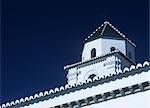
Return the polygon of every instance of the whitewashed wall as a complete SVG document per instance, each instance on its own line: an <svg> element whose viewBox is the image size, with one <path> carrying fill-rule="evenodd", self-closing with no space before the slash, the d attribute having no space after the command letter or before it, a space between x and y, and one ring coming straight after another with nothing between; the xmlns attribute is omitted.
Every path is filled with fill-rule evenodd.
<svg viewBox="0 0 150 108"><path fill-rule="evenodd" d="M72 68L68 70L67 78L68 80L68 84L71 85L77 84L81 82L85 82L89 77L89 76L93 74L100 78L103 78L105 76L109 76L111 73L111 75L116 73L117 72L121 72L124 67L128 67L131 66L132 63L127 60L127 59L122 56L118 54L117 55L109 56L110 57L106 57L102 58L105 60L94 61L86 64L81 64L78 66Z"/></svg>
<svg viewBox="0 0 150 108"><path fill-rule="evenodd" d="M137 93L137 94L128 95L128 96L115 99L114 99L104 102L96 104L95 104L88 106L82 107L85 108L150 108L150 89L149 91Z"/></svg>
<svg viewBox="0 0 150 108"><path fill-rule="evenodd" d="M85 43L82 54L82 61L86 60L91 59L91 51L94 47L96 50L96 56L101 56L110 52L110 48L112 47L116 47L115 48L120 50L122 53L126 55L126 47L125 40L110 39L106 39L101 38Z"/></svg>
<svg viewBox="0 0 150 108"><path fill-rule="evenodd" d="M86 65L84 63L82 66L82 64L76 67L69 69L67 77L68 79L68 83L69 85L73 85L77 83L77 84L81 82L85 82L89 77L89 76L93 74L100 78L103 78L105 76L109 76L111 74L115 74L116 71L115 70L116 66L115 68L116 64L116 58L115 56L111 56L104 59L106 60L103 61L99 61L94 63L90 63Z"/></svg>
<svg viewBox="0 0 150 108"><path fill-rule="evenodd" d="M98 38L100 39L98 39L85 43L82 54L82 61L91 59L91 51L94 47L96 50L96 56L101 56L102 54L102 44L101 46L102 41L101 43L102 39Z"/></svg>
<svg viewBox="0 0 150 108"><path fill-rule="evenodd" d="M89 97L95 95L111 91L117 89L133 85L139 83L146 82L144 81L149 81L150 77L150 69L148 72L144 72L140 74L137 74L133 76L125 77L127 78L118 79L109 83L105 83L101 85L94 86L90 88L82 89L79 91L77 91L64 94L66 95L61 95L48 100L42 101L38 103L31 104L28 106L20 107L23 108L49 108L58 105L71 102L77 100L78 100ZM136 97L131 98L131 100L135 100L133 104L136 104L134 103L141 104L136 102L139 102L138 99L140 100L141 96L143 100L142 102L145 102L144 106L145 105L147 101L145 100L150 97L148 95L144 93L144 94L138 97L134 96ZM115 102L117 103L117 104L114 106L118 107L117 108L123 107L125 108L123 101L123 100L128 101L128 98L126 97L122 97L125 99L118 98ZM111 103L111 101L112 100L101 103L103 104L102 107L109 108L106 103L110 104L108 105L113 105L115 104ZM91 108L97 108L101 107L101 105L97 106L97 105L95 106L91 106ZM122 103L122 104L120 103L120 105L121 106L116 106L118 104L117 102L118 99L118 102L123 102ZM135 108L149 108L147 107L139 107L139 106ZM126 104L131 104L131 102L127 102ZM131 107L126 107L129 108ZM110 107L112 108L112 106ZM134 108L133 106L132 108Z"/></svg>
<svg viewBox="0 0 150 108"><path fill-rule="evenodd" d="M100 54L105 54L110 52L110 48L113 47L114 47L120 51L124 54L126 55L126 47L125 40L109 39L103 39L103 37L101 43L102 41L102 53Z"/></svg>
<svg viewBox="0 0 150 108"><path fill-rule="evenodd" d="M73 85L73 84L77 83L77 68L75 67L70 69L69 70L67 76L67 81L69 85Z"/></svg>
<svg viewBox="0 0 150 108"><path fill-rule="evenodd" d="M115 73L115 56L111 56L111 57L106 58L106 60L101 62L98 62L90 65L84 66L82 66L77 69L80 74L78 76L78 83L81 82L85 82L88 78L90 75L95 74L97 77L102 78L105 76L103 75L108 76L109 76L110 73L113 74Z"/></svg>

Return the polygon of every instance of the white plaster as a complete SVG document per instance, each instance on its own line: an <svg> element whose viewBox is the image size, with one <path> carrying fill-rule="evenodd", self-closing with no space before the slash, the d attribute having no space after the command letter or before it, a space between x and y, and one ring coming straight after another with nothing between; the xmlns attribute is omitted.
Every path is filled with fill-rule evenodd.
<svg viewBox="0 0 150 108"><path fill-rule="evenodd" d="M68 84L71 85L72 85L85 82L89 77L89 76L93 74L100 78L104 78L104 76L107 77L105 76L110 76L110 75L123 72L124 67L129 67L131 64L131 62L130 62L124 57L118 54L119 55L113 55L108 57L104 57L104 60L99 61L92 63L86 64L88 65L80 64L80 65L75 67L68 70L68 74L67 76L68 80Z"/></svg>
<svg viewBox="0 0 150 108"><path fill-rule="evenodd" d="M101 40L103 39L100 38L86 43L85 43L82 54L82 61L86 60L91 59L91 51L94 47L96 50L96 56L101 56L102 54L102 49Z"/></svg>
<svg viewBox="0 0 150 108"><path fill-rule="evenodd" d="M84 99L82 98L87 98L87 97L99 94L106 92L107 92L117 89L133 85L139 83L146 82L144 81L149 81L150 77L150 69L148 72L144 72L140 74L137 74L133 76L131 76L124 78L109 82L110 83L105 83L101 85L100 84L96 86L93 86L93 87L79 90L80 91L70 92L68 95L67 93L63 95L61 95L57 97L37 103L32 104L28 106L20 107L23 108L47 108L58 105L70 102L77 100ZM146 100L147 96L147 94L145 98ZM144 106L143 108L145 108Z"/></svg>
<svg viewBox="0 0 150 108"><path fill-rule="evenodd" d="M83 66L81 64L75 67L68 70L68 74L67 76L68 80L68 84L71 85L75 84L76 83L84 82L91 74L95 74L97 77L102 78L105 76L109 76L110 74L114 74L116 72L118 73L122 71L121 69L122 69L126 66L128 66L132 64L125 58L121 56L119 56L120 64L116 64L115 62L117 61L113 58L112 60L112 57L107 57L107 59L101 62L101 61L97 63L91 65ZM82 61L90 60L91 58L91 51L94 47L96 50L96 57L104 55L111 52L111 47L115 47L116 50L118 50L125 55L127 55L126 53L127 48L129 48L128 50L129 52L132 48L134 50L134 48L130 43L126 44L126 40L122 40L116 39L115 38L109 39L100 38L86 43L85 43L82 54ZM133 51L132 51L130 52L133 53L135 52ZM131 54L133 55L135 54Z"/></svg>
<svg viewBox="0 0 150 108"><path fill-rule="evenodd" d="M100 54L105 54L110 52L110 48L113 47L114 47L120 51L125 55L126 55L126 47L125 40L118 40L114 38L115 39L105 39L103 37L101 43L102 41L101 45L102 43L102 49L101 47L102 51L101 49L102 53Z"/></svg>
<svg viewBox="0 0 150 108"><path fill-rule="evenodd" d="M138 94L133 94L128 96L122 97L115 99L110 100L105 102L103 102L96 104L91 105L83 107L84 108L150 108L150 89L149 91L137 93Z"/></svg>
<svg viewBox="0 0 150 108"><path fill-rule="evenodd" d="M100 61L90 65L81 66L83 65L81 65L77 67L69 69L68 72L69 74L67 76L68 80L68 84L71 85L73 85L77 83L82 83L86 81L89 77L89 76L93 74L100 78L103 78L105 76L109 76L111 74L115 74L116 71L115 70L116 65L115 60L115 56L109 56L111 57L107 57L104 61Z"/></svg>

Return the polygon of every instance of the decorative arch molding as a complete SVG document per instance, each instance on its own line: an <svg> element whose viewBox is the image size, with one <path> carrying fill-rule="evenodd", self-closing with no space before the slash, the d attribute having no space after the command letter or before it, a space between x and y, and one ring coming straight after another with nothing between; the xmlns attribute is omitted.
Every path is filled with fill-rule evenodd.
<svg viewBox="0 0 150 108"><path fill-rule="evenodd" d="M86 73L84 77L84 81L85 81L91 76L89 75L94 75L98 77L99 75L96 69L93 69L87 72Z"/></svg>

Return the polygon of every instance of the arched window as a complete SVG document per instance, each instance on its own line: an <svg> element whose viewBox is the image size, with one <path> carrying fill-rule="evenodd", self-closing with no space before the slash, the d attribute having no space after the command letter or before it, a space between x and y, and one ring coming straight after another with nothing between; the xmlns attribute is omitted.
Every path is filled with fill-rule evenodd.
<svg viewBox="0 0 150 108"><path fill-rule="evenodd" d="M91 51L91 58L97 57L96 56L96 49L94 47Z"/></svg>
<svg viewBox="0 0 150 108"><path fill-rule="evenodd" d="M112 52L116 50L116 48L115 47L111 47L110 50Z"/></svg>
<svg viewBox="0 0 150 108"><path fill-rule="evenodd" d="M91 74L88 78L88 79L92 79L93 81L93 79L96 75L95 74Z"/></svg>

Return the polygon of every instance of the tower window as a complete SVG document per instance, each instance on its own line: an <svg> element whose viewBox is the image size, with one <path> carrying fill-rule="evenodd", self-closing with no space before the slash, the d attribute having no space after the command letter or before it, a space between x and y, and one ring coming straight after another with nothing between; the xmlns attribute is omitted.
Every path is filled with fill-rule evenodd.
<svg viewBox="0 0 150 108"><path fill-rule="evenodd" d="M91 58L97 57L96 56L96 49L94 47L91 51Z"/></svg>
<svg viewBox="0 0 150 108"><path fill-rule="evenodd" d="M112 52L116 50L116 48L115 47L111 47L110 50Z"/></svg>
<svg viewBox="0 0 150 108"><path fill-rule="evenodd" d="M93 81L93 79L96 75L95 74L91 74L88 78L92 79Z"/></svg>

